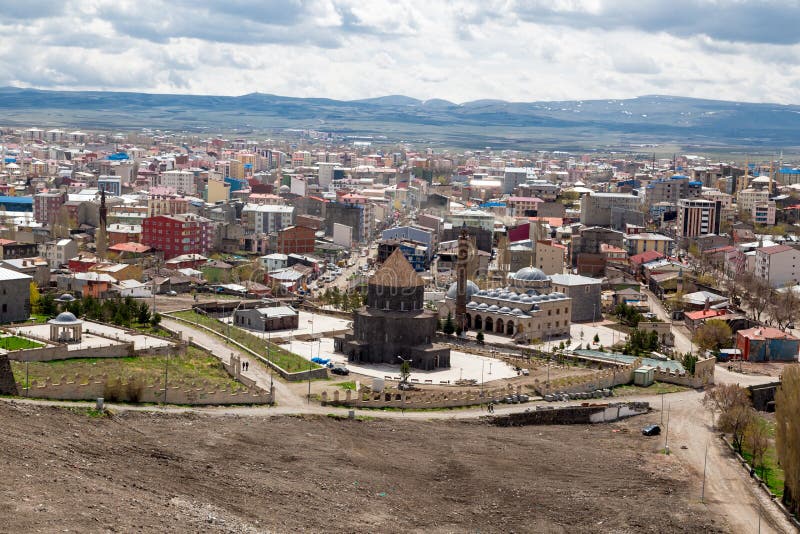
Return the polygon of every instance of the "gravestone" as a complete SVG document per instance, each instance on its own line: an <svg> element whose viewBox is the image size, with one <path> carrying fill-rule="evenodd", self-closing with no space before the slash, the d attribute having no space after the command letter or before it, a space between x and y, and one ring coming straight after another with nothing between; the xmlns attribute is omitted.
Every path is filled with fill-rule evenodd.
<svg viewBox="0 0 800 534"><path fill-rule="evenodd" d="M0 394L5 395L16 395L18 394L16 385L10 363L6 355L0 355Z"/></svg>

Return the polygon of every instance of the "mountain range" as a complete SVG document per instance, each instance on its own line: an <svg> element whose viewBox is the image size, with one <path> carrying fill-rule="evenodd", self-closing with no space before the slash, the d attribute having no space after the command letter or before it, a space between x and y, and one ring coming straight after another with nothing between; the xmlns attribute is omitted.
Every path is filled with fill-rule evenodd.
<svg viewBox="0 0 800 534"><path fill-rule="evenodd" d="M348 101L319 98L297 98L258 93L235 96L214 96L95 91L54 91L6 87L0 89L0 125L59 127L124 130L146 128L176 131L213 132L234 132L238 135L272 133L287 129L313 129L345 136L369 136L379 140L412 142L444 146L480 148L487 145L498 148L627 149L653 145L690 149L727 150L797 151L800 146L800 106L722 101L660 95L650 95L627 99L523 102L480 100L458 104L439 99L421 100L399 95Z"/></svg>

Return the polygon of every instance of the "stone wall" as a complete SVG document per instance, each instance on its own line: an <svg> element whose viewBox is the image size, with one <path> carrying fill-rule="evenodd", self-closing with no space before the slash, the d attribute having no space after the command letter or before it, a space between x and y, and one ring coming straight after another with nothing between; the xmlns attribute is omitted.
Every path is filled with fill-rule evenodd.
<svg viewBox="0 0 800 534"><path fill-rule="evenodd" d="M39 362L44 361L50 361L77 358L112 358L127 357L135 355L134 346L134 342L123 343L121 342L117 344L103 347L88 347L83 349L73 350L68 350L66 345L58 345L33 349L13 351L8 353L9 359L17 361ZM147 349L147 354L159 352L154 349ZM168 347L165 347L166 351L165 353L169 352Z"/></svg>
<svg viewBox="0 0 800 534"><path fill-rule="evenodd" d="M540 407L534 410L493 417L491 422L496 425L506 427L515 426L564 424L589 424L614 421L618 419L649 412L649 403L643 402L633 402L631 403L617 403L576 406L568 406L560 408Z"/></svg>
<svg viewBox="0 0 800 534"><path fill-rule="evenodd" d="M351 390L335 390L330 394L326 391L322 392L321 397L322 405L332 405L363 408L397 408L420 409L446 408L481 405L491 402L497 403L507 396L520 393L519 386L515 387L509 384L507 387L481 391L476 389L453 391L387 391L379 393L357 393Z"/></svg>
<svg viewBox="0 0 800 534"><path fill-rule="evenodd" d="M634 364L632 365L619 366L615 368L600 370L594 373L590 374L559 378L550 381L549 385L545 382L535 380L534 387L539 394L543 396L548 394L559 393L580 393L615 387L633 382L633 372L638 367Z"/></svg>
<svg viewBox="0 0 800 534"><path fill-rule="evenodd" d="M163 383L160 379L153 382L145 382L116 379L109 379L107 375L70 376L61 376L55 381L49 378L42 382L32 381L28 389L21 383L16 384L18 391L26 397L65 400L92 400L103 396L107 401L153 403L165 402L165 395ZM244 385L236 385L220 388L201 380L192 382L173 380L168 380L168 389L166 393L166 402L173 404L206 405L224 404L272 404L272 393L259 390L254 390Z"/></svg>
<svg viewBox="0 0 800 534"><path fill-rule="evenodd" d="M17 395L17 389L9 360L5 355L0 354L0 395Z"/></svg>

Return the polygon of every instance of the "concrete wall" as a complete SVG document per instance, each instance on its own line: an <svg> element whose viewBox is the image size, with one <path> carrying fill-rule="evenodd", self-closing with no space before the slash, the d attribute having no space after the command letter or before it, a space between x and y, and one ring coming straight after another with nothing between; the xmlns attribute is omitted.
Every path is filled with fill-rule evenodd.
<svg viewBox="0 0 800 534"><path fill-rule="evenodd" d="M580 406L570 406L559 408L551 408L543 407L539 409L492 418L492 424L499 426L519 426L549 424L587 424L609 422L628 417L649 412L649 403L643 402L630 402Z"/></svg>
<svg viewBox="0 0 800 534"><path fill-rule="evenodd" d="M66 345L59 345L33 349L14 351L8 353L9 359L17 361L39 362L46 361L62 360L76 358L112 358L127 357L135 355L134 346L133 342L124 343L120 342L119 344L110 346L79 349L80 350L67 350ZM148 349L147 353L154 353L159 352L154 349Z"/></svg>
<svg viewBox="0 0 800 534"><path fill-rule="evenodd" d="M506 396L520 393L519 386L515 387L509 384L506 388L486 389L482 393L480 389L452 391L408 391L398 392L366 393L359 394L350 390L342 391L336 390L329 394L326 390L321 395L322 405L334 405L364 408L385 408L389 407L415 409L426 409L471 406L492 402L497 403Z"/></svg>

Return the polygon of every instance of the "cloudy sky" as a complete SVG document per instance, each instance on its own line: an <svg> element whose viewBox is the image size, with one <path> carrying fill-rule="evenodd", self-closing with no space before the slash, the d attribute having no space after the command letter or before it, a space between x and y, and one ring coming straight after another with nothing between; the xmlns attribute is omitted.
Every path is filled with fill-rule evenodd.
<svg viewBox="0 0 800 534"><path fill-rule="evenodd" d="M232 95L260 92L292 96L352 99L400 93L422 99L442 98L457 102L486 98L521 101L634 97L648 93L738 100L800 104L800 0L285 0L57 0L0 0L0 85L54 89L88 89Z"/></svg>

